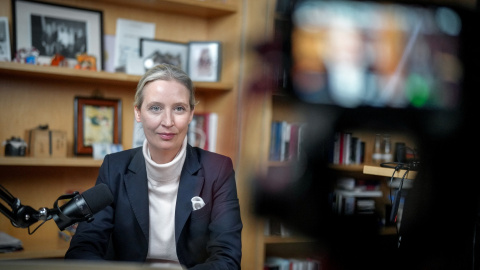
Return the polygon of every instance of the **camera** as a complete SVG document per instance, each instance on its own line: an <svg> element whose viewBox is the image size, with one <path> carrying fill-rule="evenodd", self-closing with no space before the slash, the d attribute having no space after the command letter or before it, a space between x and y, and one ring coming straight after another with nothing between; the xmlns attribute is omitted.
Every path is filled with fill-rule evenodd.
<svg viewBox="0 0 480 270"><path fill-rule="evenodd" d="M18 137L10 137L12 138L3 142L3 143L5 147L5 156L25 156L26 152L26 149L27 145L25 141Z"/></svg>

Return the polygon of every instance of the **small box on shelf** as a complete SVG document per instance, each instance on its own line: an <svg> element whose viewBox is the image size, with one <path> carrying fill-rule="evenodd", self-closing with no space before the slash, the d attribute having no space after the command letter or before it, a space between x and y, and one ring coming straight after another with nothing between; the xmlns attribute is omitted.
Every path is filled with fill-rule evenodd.
<svg viewBox="0 0 480 270"><path fill-rule="evenodd" d="M47 128L36 128L29 131L28 134L29 139L28 142L29 155L32 157L67 157L67 136L65 131L55 130L49 130L47 126Z"/></svg>

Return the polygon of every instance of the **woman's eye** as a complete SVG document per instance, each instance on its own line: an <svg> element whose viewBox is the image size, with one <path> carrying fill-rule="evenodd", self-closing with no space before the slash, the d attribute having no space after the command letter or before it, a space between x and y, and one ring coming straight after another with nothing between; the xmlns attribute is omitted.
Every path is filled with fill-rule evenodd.
<svg viewBox="0 0 480 270"><path fill-rule="evenodd" d="M176 108L175 106L175 111L180 112L182 112L186 110L186 108L182 106L177 106Z"/></svg>
<svg viewBox="0 0 480 270"><path fill-rule="evenodd" d="M154 112L160 111L161 107L156 105L152 106L148 109L151 111L155 111Z"/></svg>

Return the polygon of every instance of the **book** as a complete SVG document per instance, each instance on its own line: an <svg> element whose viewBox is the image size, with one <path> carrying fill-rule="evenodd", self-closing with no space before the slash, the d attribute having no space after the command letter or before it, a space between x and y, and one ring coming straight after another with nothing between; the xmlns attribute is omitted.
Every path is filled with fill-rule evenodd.
<svg viewBox="0 0 480 270"><path fill-rule="evenodd" d="M329 156L330 163L340 165L345 165L360 164L364 162L365 143L359 138L354 136L353 133L347 132L335 132L332 141L330 148L331 148Z"/></svg>
<svg viewBox="0 0 480 270"><path fill-rule="evenodd" d="M204 149L212 152L216 152L217 133L218 127L218 113L195 113L189 127L187 138L190 145Z"/></svg>
<svg viewBox="0 0 480 270"><path fill-rule="evenodd" d="M303 144L305 140L305 134L306 124L304 123L290 123L290 127L289 131L290 133L289 142L288 159L290 160L294 160L296 159L302 154Z"/></svg>
<svg viewBox="0 0 480 270"><path fill-rule="evenodd" d="M269 160L274 161L284 161L295 160L301 154L302 144L304 140L306 124L302 123L291 123L284 121L272 121L271 126L269 154Z"/></svg>

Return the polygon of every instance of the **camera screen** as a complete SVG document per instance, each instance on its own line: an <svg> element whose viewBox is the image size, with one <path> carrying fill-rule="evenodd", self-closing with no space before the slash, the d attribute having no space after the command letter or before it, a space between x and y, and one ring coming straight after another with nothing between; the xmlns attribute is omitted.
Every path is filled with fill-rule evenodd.
<svg viewBox="0 0 480 270"><path fill-rule="evenodd" d="M462 17L453 9L446 7L433 7L353 1L302 1L295 8L292 14L291 53L291 87L297 97L306 102L322 104L332 104L350 108L365 106L377 107L435 109L454 109L459 107L464 74L462 60L460 56L462 24Z"/></svg>

